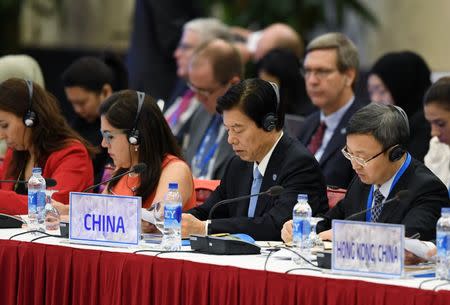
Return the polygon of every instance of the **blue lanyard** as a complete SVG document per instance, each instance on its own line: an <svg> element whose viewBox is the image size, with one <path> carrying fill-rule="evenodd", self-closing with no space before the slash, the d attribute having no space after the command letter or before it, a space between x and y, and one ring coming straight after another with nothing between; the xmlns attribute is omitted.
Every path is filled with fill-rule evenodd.
<svg viewBox="0 0 450 305"><path fill-rule="evenodd" d="M393 182L390 188L389 193L390 194L392 190L400 178L404 173L410 164L411 160L411 156L408 152L406 160L394 178ZM367 201L367 203L366 222L370 222L372 212L371 208L372 206L374 187L374 185L372 185L369 194Z"/></svg>
<svg viewBox="0 0 450 305"><path fill-rule="evenodd" d="M199 162L195 164L200 171L201 175L206 174L206 169L210 161L214 155L220 141L221 137L218 136L220 127L221 119L220 115L216 115L213 119L207 131L206 135L203 139L199 148L195 156L198 161ZM212 137L217 137L214 143L205 154L206 147L208 142L210 141Z"/></svg>

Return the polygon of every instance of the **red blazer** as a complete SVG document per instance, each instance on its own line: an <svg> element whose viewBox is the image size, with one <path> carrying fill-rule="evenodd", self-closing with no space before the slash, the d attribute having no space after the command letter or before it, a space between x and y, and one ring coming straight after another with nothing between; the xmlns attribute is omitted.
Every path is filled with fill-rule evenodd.
<svg viewBox="0 0 450 305"><path fill-rule="evenodd" d="M69 204L69 192L74 191L81 191L93 184L93 170L92 161L85 146L78 141L74 141L68 146L58 151L51 153L45 163L42 176L46 178L52 178L56 180L57 186L48 189L54 189L60 191L53 194L53 199L65 204ZM28 214L28 201L27 196L18 194L13 191L14 183L0 183L0 213L15 215ZM7 170L12 158L12 150L8 149L6 153L3 165L0 170L0 179L17 179L17 177L6 177Z"/></svg>

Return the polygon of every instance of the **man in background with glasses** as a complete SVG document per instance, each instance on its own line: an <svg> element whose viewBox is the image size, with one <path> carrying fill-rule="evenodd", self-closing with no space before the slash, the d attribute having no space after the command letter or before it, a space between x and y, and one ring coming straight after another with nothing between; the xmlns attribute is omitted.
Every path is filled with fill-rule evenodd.
<svg viewBox="0 0 450 305"><path fill-rule="evenodd" d="M340 152L345 143L345 129L350 118L363 104L355 99L353 91L359 68L358 52L355 46L347 37L340 33L329 33L318 37L311 41L307 47L306 54L302 70L308 94L313 104L320 109L306 118L303 127L298 135L299 140L314 154L319 163L326 180L327 185L332 185L346 189L353 176L353 171Z"/></svg>
<svg viewBox="0 0 450 305"><path fill-rule="evenodd" d="M243 67L240 56L236 48L230 43L220 39L214 39L199 46L194 53L189 65L188 72L189 87L201 104L192 117L188 132L189 138L185 151L185 160L190 164L194 178L209 179L221 179L225 170L227 162L234 154L231 146L227 141L227 134L223 125L222 116L216 112L217 99L224 94L233 85L239 82L243 74Z"/></svg>

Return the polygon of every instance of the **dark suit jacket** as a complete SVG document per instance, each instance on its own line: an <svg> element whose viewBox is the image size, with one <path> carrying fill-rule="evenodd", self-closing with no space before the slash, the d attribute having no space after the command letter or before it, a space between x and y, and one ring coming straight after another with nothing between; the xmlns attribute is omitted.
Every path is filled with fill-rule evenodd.
<svg viewBox="0 0 450 305"><path fill-rule="evenodd" d="M384 206L378 222L384 223L405 224L405 236L411 236L416 233L420 233L420 239L425 240L430 240L435 239L435 234L436 224L441 214L441 207L449 207L449 199L448 192L444 184L427 168L420 162L412 158L411 163L394 187L386 200L390 199L401 190L410 190L406 199L399 202L394 202L388 203ZM318 223L316 231L320 232L331 228L331 219L343 219L351 215L367 208L367 202L371 185L366 185L356 176L351 183L344 199L338 203L335 207L326 213L324 221ZM352 220L365 221L366 215L365 213L352 219Z"/></svg>
<svg viewBox="0 0 450 305"><path fill-rule="evenodd" d="M334 132L334 133L327 145L319 162L320 167L325 177L326 184L340 187L346 189L354 175L354 172L350 162L342 155L341 150L346 145L346 131L345 129L350 118L356 111L365 105L355 99L353 103L344 115ZM317 111L306 118L302 128L297 138L306 146L307 146L320 123L320 111Z"/></svg>
<svg viewBox="0 0 450 305"><path fill-rule="evenodd" d="M276 184L284 187L283 193L276 198L265 196L259 196L254 219L247 216L249 204L249 199L223 205L217 208L212 216L212 221L208 228L209 234L216 233L245 233L257 240L281 240L281 231L283 223L292 218L292 211L297 199L298 193L307 193L313 214L323 213L328 209L325 183L317 162L311 154L301 143L285 134L280 140L273 152L265 172L260 190L265 191ZM253 178L253 162L242 161L237 155L229 163L221 183L204 204L188 211L200 220L206 220L212 207L219 201L249 194Z"/></svg>
<svg viewBox="0 0 450 305"><path fill-rule="evenodd" d="M182 27L186 22L203 14L199 1L195 0L186 1L170 0L136 0L133 22L133 31L131 35L130 44L127 56L127 65L129 73L129 83L130 89L140 90L152 95L157 100L161 98L167 102L170 93L174 86L177 79L176 72L176 65L173 57L173 53L180 39L182 32Z"/></svg>
<svg viewBox="0 0 450 305"><path fill-rule="evenodd" d="M189 130L187 133L189 137L189 143L184 154L185 160L191 165L192 160L197 152L203 138L206 133L211 120L213 116L209 113L206 110L201 104L195 112L190 120ZM220 142L217 149L217 153L212 174L212 179L219 180L221 179L225 171L227 163L234 155L234 151L228 141L226 133L225 133Z"/></svg>

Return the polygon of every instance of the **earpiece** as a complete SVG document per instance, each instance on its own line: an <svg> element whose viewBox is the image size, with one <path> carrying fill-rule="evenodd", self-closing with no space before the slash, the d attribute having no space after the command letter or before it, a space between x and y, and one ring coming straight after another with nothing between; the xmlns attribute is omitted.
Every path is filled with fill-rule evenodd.
<svg viewBox="0 0 450 305"><path fill-rule="evenodd" d="M138 119L144 102L145 97L145 93L144 92L136 91L138 99L138 102L136 116L134 121L133 128L129 131L128 136L128 142L132 145L139 145L140 143L140 134L138 129L137 128Z"/></svg>
<svg viewBox="0 0 450 305"><path fill-rule="evenodd" d="M270 84L275 92L276 96L276 103L277 101L276 109L275 113L271 112L266 114L263 119L262 124L263 130L267 132L269 132L275 129L277 125L278 121L277 114L280 101L280 96L279 89L277 84L269 81Z"/></svg>
<svg viewBox="0 0 450 305"><path fill-rule="evenodd" d="M397 145L392 148L389 153L389 159L391 162L395 162L401 159L402 157L406 152L406 151L401 145Z"/></svg>
<svg viewBox="0 0 450 305"><path fill-rule="evenodd" d="M25 80L26 83L29 95L29 106L23 118L23 123L24 121L25 126L30 128L35 126L37 123L38 119L37 114L33 111L32 107L33 87L33 82L29 80Z"/></svg>

